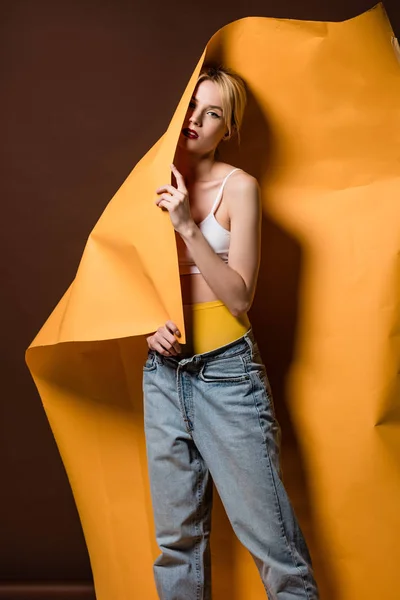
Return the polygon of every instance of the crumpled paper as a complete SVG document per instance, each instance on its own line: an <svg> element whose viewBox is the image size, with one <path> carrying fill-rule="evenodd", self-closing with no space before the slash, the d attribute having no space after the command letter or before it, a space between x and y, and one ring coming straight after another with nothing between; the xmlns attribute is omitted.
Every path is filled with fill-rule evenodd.
<svg viewBox="0 0 400 600"><path fill-rule="evenodd" d="M76 277L27 351L26 361L37 386L71 484L88 547L98 600L157 599L151 567L158 550L155 543L143 437L141 371L146 352L145 336L170 318L184 331L175 235L168 214L154 205L156 187L170 180L170 168L185 112L203 61L217 60L239 72L249 84L250 96L240 148L225 146L223 158L259 177L265 217L297 246L301 258L298 273L293 353L284 383L287 405L301 452L307 487L307 511L298 514L310 546L322 597L326 600L399 600L398 575L400 420L399 366L400 126L400 68L392 31L381 4L363 15L341 23L308 22L252 17L230 22L212 37L196 66L166 132L134 168L107 207L89 236ZM214 595L217 600L258 600L266 596L252 560L232 534L219 504L213 532ZM269 251L267 265L261 268L258 296L269 298L291 270L294 257L279 254L272 235L262 241ZM264 314L266 304L256 300L251 313L252 322L267 325L254 331L261 345L268 346L268 327L275 314ZM295 472L288 482L292 495L305 498L303 487L294 487ZM275 285L263 290L266 280ZM268 281L268 267L275 273Z"/></svg>

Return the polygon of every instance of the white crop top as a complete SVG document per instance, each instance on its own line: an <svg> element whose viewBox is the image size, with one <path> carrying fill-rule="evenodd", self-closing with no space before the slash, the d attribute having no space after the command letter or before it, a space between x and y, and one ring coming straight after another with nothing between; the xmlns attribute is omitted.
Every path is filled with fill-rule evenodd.
<svg viewBox="0 0 400 600"><path fill-rule="evenodd" d="M234 172L241 169L235 168L225 177L219 190L218 194L210 212L198 225L199 228L206 239L217 255L221 257L227 264L228 258L230 240L230 232L219 224L215 217L215 212L221 200L225 184L230 175ZM200 271L194 262L190 254L186 245L180 236L178 235L177 249L178 253L179 271L181 275L185 274L200 273Z"/></svg>

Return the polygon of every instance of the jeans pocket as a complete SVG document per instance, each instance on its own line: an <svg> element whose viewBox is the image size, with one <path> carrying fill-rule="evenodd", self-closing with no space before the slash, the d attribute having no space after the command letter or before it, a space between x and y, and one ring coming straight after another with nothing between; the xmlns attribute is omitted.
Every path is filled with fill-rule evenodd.
<svg viewBox="0 0 400 600"><path fill-rule="evenodd" d="M143 371L151 371L156 369L157 365L156 354L154 350L150 350L149 349L147 358L145 363L143 367Z"/></svg>
<svg viewBox="0 0 400 600"><path fill-rule="evenodd" d="M222 384L227 383L237 383L250 380L250 377L246 370L244 363L240 355L206 361L199 372L199 379L207 383L218 383Z"/></svg>
<svg viewBox="0 0 400 600"><path fill-rule="evenodd" d="M257 378L266 397L273 415L276 419L276 414L273 396L271 387L265 366L263 364L259 364L256 370Z"/></svg>

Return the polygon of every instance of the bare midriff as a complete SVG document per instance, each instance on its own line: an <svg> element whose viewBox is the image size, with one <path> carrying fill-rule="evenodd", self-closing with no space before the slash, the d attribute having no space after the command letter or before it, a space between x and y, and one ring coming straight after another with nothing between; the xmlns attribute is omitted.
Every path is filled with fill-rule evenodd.
<svg viewBox="0 0 400 600"><path fill-rule="evenodd" d="M188 305L203 302L213 301L218 299L205 280L201 273L193 273L195 274L180 275L182 301L184 305Z"/></svg>

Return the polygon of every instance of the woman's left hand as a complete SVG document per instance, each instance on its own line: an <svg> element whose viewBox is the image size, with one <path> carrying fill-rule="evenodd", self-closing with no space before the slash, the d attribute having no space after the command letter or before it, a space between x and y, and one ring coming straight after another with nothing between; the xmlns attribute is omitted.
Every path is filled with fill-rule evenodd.
<svg viewBox="0 0 400 600"><path fill-rule="evenodd" d="M190 210L189 197L185 182L183 177L174 165L170 165L171 170L175 177L177 183L177 187L168 184L160 187L155 192L160 195L155 203L160 207L167 209L169 213L171 221L175 230L179 233L183 233L186 229L194 224L194 223Z"/></svg>

